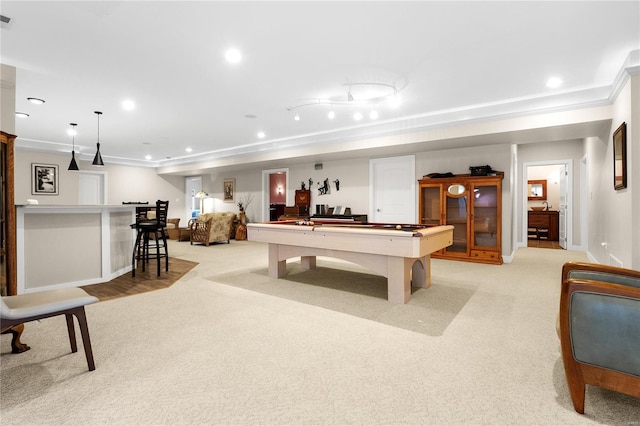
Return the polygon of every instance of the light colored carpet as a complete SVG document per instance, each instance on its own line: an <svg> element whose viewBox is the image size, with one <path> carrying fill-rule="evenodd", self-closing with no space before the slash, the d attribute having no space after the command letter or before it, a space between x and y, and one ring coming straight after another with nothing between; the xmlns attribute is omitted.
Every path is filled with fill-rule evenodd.
<svg viewBox="0 0 640 426"><path fill-rule="evenodd" d="M387 281L385 277L367 273L351 264L320 260L315 270L303 270L299 262L289 262L287 276L281 279L269 278L267 268L209 277L212 281L324 308L416 332L432 336L440 336L469 300L477 288L477 284L470 282L441 283L440 277L436 278L429 289L414 288L410 301L406 304L392 304L387 301Z"/></svg>
<svg viewBox="0 0 640 426"><path fill-rule="evenodd" d="M434 285L470 289L474 292L438 330L423 333L296 300L212 281L210 277L240 275L267 268L267 247L255 242L235 242L208 247L170 242L170 255L200 263L170 288L90 305L88 317L97 369L88 373L83 351L70 355L63 317L28 324L23 338L33 349L21 355L10 355L10 337L2 337L0 364L0 424L5 425L316 425L425 424L522 425L575 425L592 424L633 425L640 422L640 400L589 386L585 415L575 414L568 395L555 329L561 264L568 260L586 260L583 253L527 248L518 251L513 264L498 266L433 260Z"/></svg>

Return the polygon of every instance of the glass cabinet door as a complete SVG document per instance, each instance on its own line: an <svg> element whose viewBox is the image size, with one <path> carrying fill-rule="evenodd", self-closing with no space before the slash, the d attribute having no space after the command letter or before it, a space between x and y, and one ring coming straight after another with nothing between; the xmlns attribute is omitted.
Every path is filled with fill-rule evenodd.
<svg viewBox="0 0 640 426"><path fill-rule="evenodd" d="M446 218L445 224L454 226L453 235L453 244L445 249L445 252L450 254L457 253L466 255L468 251L468 194L467 189L462 185L455 184L447 186L445 194Z"/></svg>
<svg viewBox="0 0 640 426"><path fill-rule="evenodd" d="M498 192L498 187L494 185L488 185L484 186L478 185L473 187L473 244L475 247L490 248L496 248L498 245Z"/></svg>
<svg viewBox="0 0 640 426"><path fill-rule="evenodd" d="M441 187L439 184L434 186L425 186L421 187L421 200L420 223L428 225L440 225L442 220L441 199Z"/></svg>

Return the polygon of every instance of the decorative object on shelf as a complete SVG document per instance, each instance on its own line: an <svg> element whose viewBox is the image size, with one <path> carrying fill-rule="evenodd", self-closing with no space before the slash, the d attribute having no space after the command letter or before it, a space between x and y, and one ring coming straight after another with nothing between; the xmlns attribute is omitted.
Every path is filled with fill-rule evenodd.
<svg viewBox="0 0 640 426"><path fill-rule="evenodd" d="M483 166L473 166L469 167L470 172L471 176L487 176L492 174L493 172L491 166L487 165Z"/></svg>
<svg viewBox="0 0 640 426"><path fill-rule="evenodd" d="M614 170L614 189L617 190L627 188L626 141L626 122L623 122L616 130L613 134L613 148Z"/></svg>
<svg viewBox="0 0 640 426"><path fill-rule="evenodd" d="M75 136L76 132L75 127L78 125L75 123L69 123L72 127L71 131L72 135L72 158L68 168L68 170L74 171L78 171L80 169L79 168L75 159Z"/></svg>
<svg viewBox="0 0 640 426"><path fill-rule="evenodd" d="M32 163L32 195L58 195L58 165Z"/></svg>
<svg viewBox="0 0 640 426"><path fill-rule="evenodd" d="M226 202L234 202L235 200L235 179L224 179L223 184L223 201Z"/></svg>
<svg viewBox="0 0 640 426"><path fill-rule="evenodd" d="M294 120L300 120L300 115L297 110L306 107L318 107L327 109L327 116L330 120L336 118L336 113L333 107L349 107L356 110L352 117L356 120L362 119L363 115L358 109L365 109L369 110L368 116L372 120L376 120L379 116L378 108L382 105L388 104L392 107L398 106L399 100L398 93L406 87L406 82L398 83L397 80L394 82L377 81L347 82L342 84L342 90L336 90L339 94L322 98L312 98L302 99L299 104L286 108L290 112L295 111ZM342 91L346 89L346 93Z"/></svg>
<svg viewBox="0 0 640 426"><path fill-rule="evenodd" d="M323 184L318 183L318 187L319 195L326 195L329 191L329 181L327 177L323 182Z"/></svg>
<svg viewBox="0 0 640 426"><path fill-rule="evenodd" d="M334 182L336 189L336 191L339 191L340 189L340 183L339 179L336 179Z"/></svg>
<svg viewBox="0 0 640 426"><path fill-rule="evenodd" d="M253 199L253 194L247 194L247 195L243 197L239 197L239 200L237 204L240 212L244 212L248 207L252 201Z"/></svg>
<svg viewBox="0 0 640 426"><path fill-rule="evenodd" d="M303 180L301 183L301 190L305 190L306 188L305 183Z"/></svg>
<svg viewBox="0 0 640 426"><path fill-rule="evenodd" d="M310 177L308 180L309 188L311 191L312 187L313 181Z"/></svg>
<svg viewBox="0 0 640 426"><path fill-rule="evenodd" d="M104 163L101 156L100 149L99 128L99 123L100 115L102 115L102 112L98 111L94 111L98 118L98 125L97 130L98 128L97 137L97 151L93 160L92 165L99 166L104 166Z"/></svg>

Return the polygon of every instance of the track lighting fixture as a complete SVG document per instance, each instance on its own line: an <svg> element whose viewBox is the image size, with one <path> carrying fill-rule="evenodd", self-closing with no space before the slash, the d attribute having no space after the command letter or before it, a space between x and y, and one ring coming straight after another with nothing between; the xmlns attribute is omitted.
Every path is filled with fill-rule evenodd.
<svg viewBox="0 0 640 426"><path fill-rule="evenodd" d="M97 144L97 151L93 160L92 165L99 166L104 166L104 163L102 159L100 151L99 132L99 123L100 115L103 113L99 111L94 111L98 118L98 123Z"/></svg>
<svg viewBox="0 0 640 426"><path fill-rule="evenodd" d="M378 82L349 82L341 85L346 88L346 96L333 96L322 98L306 98L303 103L293 106L287 108L288 111L293 111L303 107L309 107L329 104L331 109L327 114L328 119L333 120L336 116L334 109L335 106L341 107L341 106L370 109L368 116L370 120L376 120L381 116L378 107L382 105L386 106L397 107L398 101L398 93L406 87L406 83L397 88L396 82L392 83ZM363 117L362 113L358 112L353 114L354 120L361 120ZM300 120L300 117L296 110L294 117L296 121Z"/></svg>
<svg viewBox="0 0 640 426"><path fill-rule="evenodd" d="M75 136L76 132L75 127L78 125L75 123L69 123L72 127L72 158L68 168L68 170L74 171L78 171L79 169L75 157Z"/></svg>

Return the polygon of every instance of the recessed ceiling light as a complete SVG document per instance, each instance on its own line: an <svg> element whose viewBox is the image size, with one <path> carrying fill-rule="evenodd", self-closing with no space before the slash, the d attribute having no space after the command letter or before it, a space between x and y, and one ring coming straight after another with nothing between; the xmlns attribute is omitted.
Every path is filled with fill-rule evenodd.
<svg viewBox="0 0 640 426"><path fill-rule="evenodd" d="M265 133L261 131L262 132L258 132L257 134L257 137L261 139L265 137L266 136Z"/></svg>
<svg viewBox="0 0 640 426"><path fill-rule="evenodd" d="M362 119L363 117L362 113L358 112L355 112L353 116L354 120L358 121Z"/></svg>
<svg viewBox="0 0 640 426"><path fill-rule="evenodd" d="M329 110L328 117L330 119L334 119L335 117L335 113L332 109L330 112Z"/></svg>
<svg viewBox="0 0 640 426"><path fill-rule="evenodd" d="M379 115L377 110L371 110L369 114L369 118L372 120L378 119Z"/></svg>
<svg viewBox="0 0 640 426"><path fill-rule="evenodd" d="M126 100L122 102L122 108L129 111L134 109L135 107L135 103L131 100Z"/></svg>
<svg viewBox="0 0 640 426"><path fill-rule="evenodd" d="M184 150L188 153L192 152L192 148L190 147L188 147Z"/></svg>
<svg viewBox="0 0 640 426"><path fill-rule="evenodd" d="M231 63L237 63L242 59L242 55L240 51L234 48L233 48L226 51L225 56L226 60Z"/></svg>
<svg viewBox="0 0 640 426"><path fill-rule="evenodd" d="M550 78L549 78L546 84L547 87L552 88L557 88L561 86L562 85L562 81L560 78L556 77L552 77Z"/></svg>
<svg viewBox="0 0 640 426"><path fill-rule="evenodd" d="M300 117L299 114L296 113L294 117L294 120L299 121L300 121Z"/></svg>
<svg viewBox="0 0 640 426"><path fill-rule="evenodd" d="M26 113L22 112L15 112L15 116L21 118L28 118L30 115Z"/></svg>
<svg viewBox="0 0 640 426"><path fill-rule="evenodd" d="M146 155L145 158L147 160L151 160L152 158L152 156L150 155Z"/></svg>
<svg viewBox="0 0 640 426"><path fill-rule="evenodd" d="M42 99L33 97L28 97L27 100L34 104L39 104L37 105L43 104L46 102Z"/></svg>

